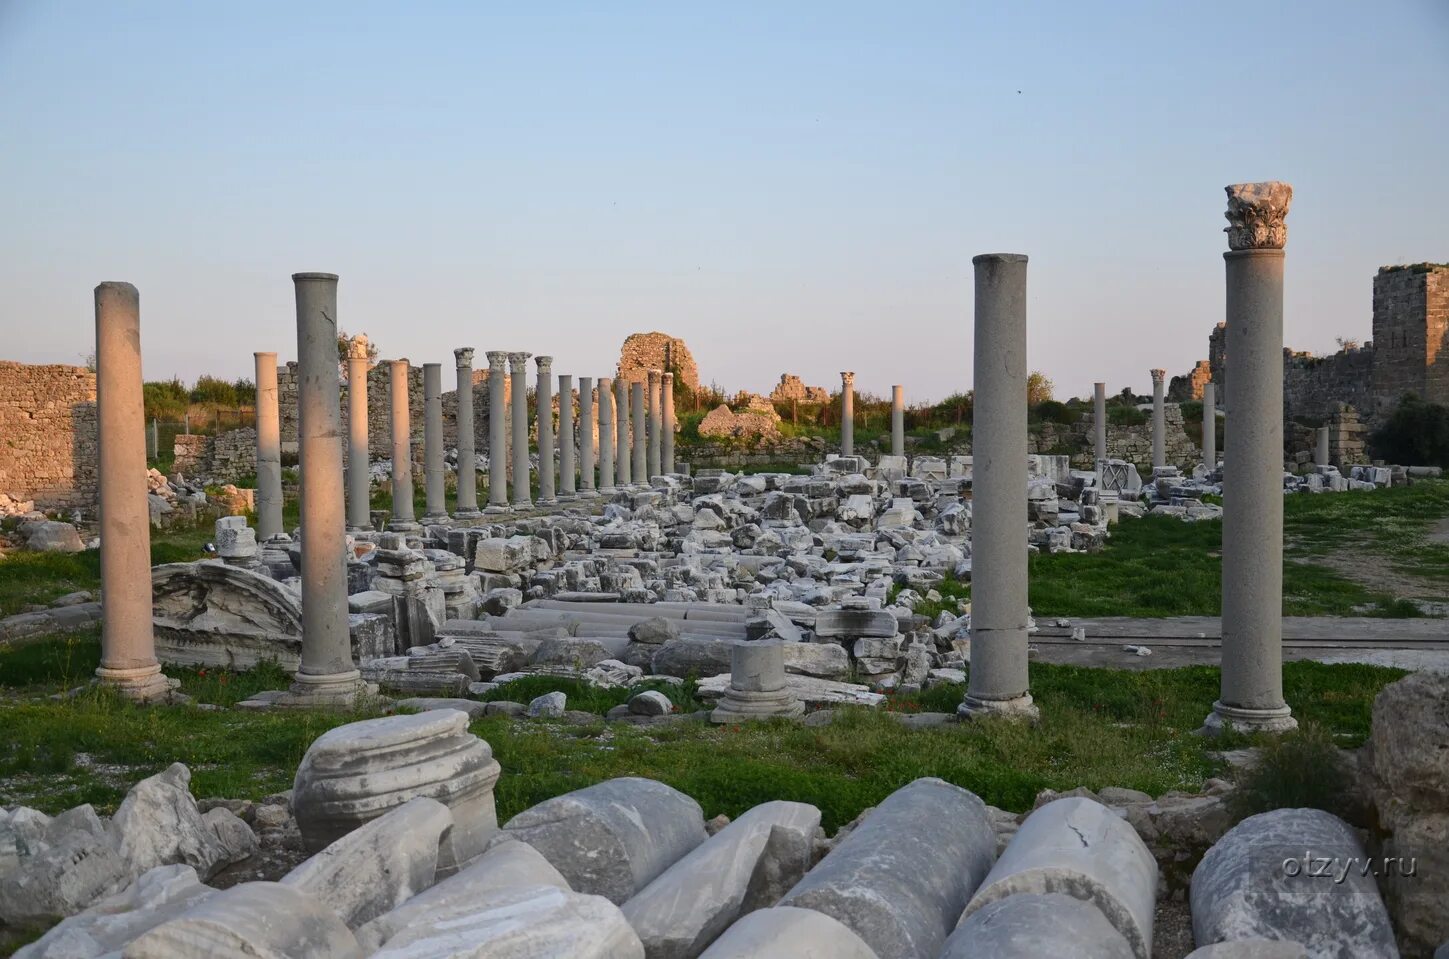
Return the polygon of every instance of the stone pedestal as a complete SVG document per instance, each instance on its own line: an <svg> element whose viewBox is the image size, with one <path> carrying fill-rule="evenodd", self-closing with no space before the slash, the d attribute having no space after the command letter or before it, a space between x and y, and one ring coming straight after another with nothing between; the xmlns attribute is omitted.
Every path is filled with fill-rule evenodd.
<svg viewBox="0 0 1449 959"><path fill-rule="evenodd" d="M420 529L415 517L413 502L413 490L409 390L409 360L389 360L390 425L392 454L392 515L388 525L389 530L414 533Z"/></svg>
<svg viewBox="0 0 1449 959"><path fill-rule="evenodd" d="M804 714L804 705L789 689L784 666L784 647L778 640L766 640L740 643L731 648L731 681L711 716L711 721L719 725L777 716L795 717Z"/></svg>
<svg viewBox="0 0 1449 959"><path fill-rule="evenodd" d="M527 361L532 355L526 352L510 352L509 357L512 398L512 506L524 509L532 507L531 495L529 449L529 435L526 392L527 384Z"/></svg>
<svg viewBox="0 0 1449 959"><path fill-rule="evenodd" d="M677 427L674 405L674 373L665 371L662 380L662 437L661 468L665 474L675 473L675 434Z"/></svg>
<svg viewBox="0 0 1449 959"><path fill-rule="evenodd" d="M649 482L646 441L645 385L642 381L630 383L632 453L631 474L632 484L636 486L647 486Z"/></svg>
<svg viewBox="0 0 1449 959"><path fill-rule="evenodd" d="M508 497L508 476L506 412L507 402L505 365L508 353L500 351L488 351L486 355L489 362L488 386L489 390L489 496L487 512L492 514L509 512Z"/></svg>
<svg viewBox="0 0 1449 959"><path fill-rule="evenodd" d="M1231 364L1227 402L1231 417L1226 436L1223 518L1222 643L1221 694L1204 726L1212 733L1225 727L1246 731L1283 731L1297 727L1282 694L1281 618L1282 614L1283 420L1282 345L1285 218L1293 194L1290 185L1273 182L1228 186L1229 251L1226 255L1226 348Z"/></svg>
<svg viewBox="0 0 1449 959"><path fill-rule="evenodd" d="M1107 433L1106 388L1105 383L1098 382L1094 384L1094 468L1100 471L1108 458L1107 449Z"/></svg>
<svg viewBox="0 0 1449 959"><path fill-rule="evenodd" d="M904 395L903 386L895 384L892 388L891 448L891 455L895 457L904 457L905 453L904 408Z"/></svg>
<svg viewBox="0 0 1449 959"><path fill-rule="evenodd" d="M466 520L477 517L479 513L477 500L476 436L474 422L473 387L473 347L461 347L454 350L456 371L457 397L456 419L457 433L457 485L455 517Z"/></svg>
<svg viewBox="0 0 1449 959"><path fill-rule="evenodd" d="M348 375L348 464L346 471L346 524L350 531L369 531L373 529L370 511L370 491L371 487L368 406L369 343L365 335L360 334L349 340L347 361Z"/></svg>
<svg viewBox="0 0 1449 959"><path fill-rule="evenodd" d="M596 464L595 439L598 423L594 399L594 381L592 377L579 377L579 404L580 410L579 421L580 469L580 495L592 498L597 492L595 473Z"/></svg>
<svg viewBox="0 0 1449 959"><path fill-rule="evenodd" d="M534 359L537 367L536 400L536 413L537 429L539 504L557 503L556 494L554 448L551 356L539 356Z"/></svg>
<svg viewBox="0 0 1449 959"><path fill-rule="evenodd" d="M259 570L262 564L259 558L256 532L248 527L245 516L233 515L218 518L214 524L214 533L213 537L218 556L226 565L249 570Z"/></svg>
<svg viewBox="0 0 1449 959"><path fill-rule="evenodd" d="M422 522L432 524L447 523L449 519L446 508L442 399L442 381L441 364L429 363L424 365L424 457L426 512Z"/></svg>
<svg viewBox="0 0 1449 959"><path fill-rule="evenodd" d="M854 371L842 371L840 375L842 379L841 404L841 456L854 456L853 435L854 392L853 393Z"/></svg>
<svg viewBox="0 0 1449 959"><path fill-rule="evenodd" d="M576 490L575 465L575 444L573 406L573 377L569 375L559 375L559 433L558 437L559 459L559 500L571 500L575 498Z"/></svg>
<svg viewBox="0 0 1449 959"><path fill-rule="evenodd" d="M280 423L277 368L277 354L273 352L258 352L254 354L256 382L256 490L257 534L263 542L283 539L283 501L280 453Z"/></svg>
<svg viewBox="0 0 1449 959"><path fill-rule="evenodd" d="M615 453L615 486L626 487L631 484L630 416L628 386L628 381L621 377L616 377L614 381Z"/></svg>
<svg viewBox="0 0 1449 959"><path fill-rule="evenodd" d="M647 440L645 481L650 482L654 476L661 474L662 454L662 408L661 386L662 374L661 370L649 370L647 388Z"/></svg>
<svg viewBox="0 0 1449 959"><path fill-rule="evenodd" d="M1152 431L1152 466L1154 470L1166 466L1165 383L1166 371L1162 369L1150 370L1153 386Z"/></svg>
<svg viewBox="0 0 1449 959"><path fill-rule="evenodd" d="M608 377L600 377L598 381L597 391L599 423L599 449L600 453L599 482L600 492L607 494L614 492L617 487L617 469L615 460L617 427L615 422L613 380Z"/></svg>
<svg viewBox="0 0 1449 959"><path fill-rule="evenodd" d="M1028 526L1027 512L1026 287L1027 256L1018 254L989 254L975 257L975 313L973 443L973 604L971 622L971 667L967 693L957 713L964 718L985 714L1035 718L1037 711L1029 694L1027 619L1027 553L1023 536Z"/></svg>
<svg viewBox="0 0 1449 959"><path fill-rule="evenodd" d="M1210 473L1216 469L1217 458L1216 445L1216 393L1215 384L1210 381L1204 384L1202 397L1203 409L1203 460L1205 469Z"/></svg>
<svg viewBox="0 0 1449 959"><path fill-rule="evenodd" d="M95 288L99 497L101 582L104 599L101 636L101 663L96 672L99 682L136 701L149 702L167 698L174 684L161 674L156 657L152 619L150 537L145 430L139 322L139 293L131 283L106 281Z"/></svg>

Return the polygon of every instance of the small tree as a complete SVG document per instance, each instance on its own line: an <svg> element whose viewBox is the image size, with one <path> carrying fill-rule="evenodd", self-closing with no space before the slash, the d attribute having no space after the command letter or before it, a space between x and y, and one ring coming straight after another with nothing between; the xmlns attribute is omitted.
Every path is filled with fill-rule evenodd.
<svg viewBox="0 0 1449 959"><path fill-rule="evenodd" d="M1027 397L1029 406L1035 406L1043 402L1049 401L1054 398L1054 383L1039 371L1031 371L1027 379Z"/></svg>

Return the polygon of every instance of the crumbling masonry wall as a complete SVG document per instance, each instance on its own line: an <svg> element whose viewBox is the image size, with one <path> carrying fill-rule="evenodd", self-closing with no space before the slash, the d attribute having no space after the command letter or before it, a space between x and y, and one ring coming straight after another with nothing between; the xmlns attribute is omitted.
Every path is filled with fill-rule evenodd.
<svg viewBox="0 0 1449 959"><path fill-rule="evenodd" d="M38 508L88 507L96 502L97 460L96 378L94 372L81 367L62 365L32 365L0 360L0 490L20 500L34 500Z"/></svg>

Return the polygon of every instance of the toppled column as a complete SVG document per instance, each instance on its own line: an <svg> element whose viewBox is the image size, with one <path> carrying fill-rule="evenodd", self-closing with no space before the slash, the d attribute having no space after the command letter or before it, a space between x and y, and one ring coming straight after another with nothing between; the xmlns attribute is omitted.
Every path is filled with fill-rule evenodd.
<svg viewBox="0 0 1449 959"><path fill-rule="evenodd" d="M473 388L473 371L472 366L474 350L470 347L461 347L454 350L457 379L457 405L456 412L457 438L457 486L455 514L459 518L468 519L479 515L477 501L476 437L474 423Z"/></svg>
<svg viewBox="0 0 1449 959"><path fill-rule="evenodd" d="M662 371L651 368L648 372L647 399L647 428L646 481L661 473L662 442L661 431L662 426L661 393Z"/></svg>
<svg viewBox="0 0 1449 959"><path fill-rule="evenodd" d="M1202 400L1203 406L1203 439L1202 443L1204 467L1209 473L1216 469L1216 395L1215 384L1210 381L1204 384Z"/></svg>
<svg viewBox="0 0 1449 959"><path fill-rule="evenodd" d="M1326 466L1330 465L1329 437L1330 431L1327 425L1316 428L1315 466Z"/></svg>
<svg viewBox="0 0 1449 959"><path fill-rule="evenodd" d="M661 462L662 472L667 474L675 472L675 434L677 426L674 405L674 373L665 371L662 378L662 443Z"/></svg>
<svg viewBox="0 0 1449 959"><path fill-rule="evenodd" d="M138 702L167 698L172 687L155 657L152 611L149 512L139 319L139 293L131 283L106 281L95 288L97 409L99 452L98 486L101 530L100 559L103 597L101 664L96 671L99 682Z"/></svg>
<svg viewBox="0 0 1449 959"><path fill-rule="evenodd" d="M446 523L449 519L446 508L442 402L442 387L441 364L428 363L423 366L424 380L424 458L426 511L423 521L431 524Z"/></svg>
<svg viewBox="0 0 1449 959"><path fill-rule="evenodd" d="M1100 471L1107 459L1107 425L1106 402L1106 387L1104 382L1096 382L1094 386L1094 468Z"/></svg>
<svg viewBox="0 0 1449 959"><path fill-rule="evenodd" d="M390 423L392 446L392 516L388 524L390 530L401 532L416 532L419 528L414 514L409 393L409 360L389 360Z"/></svg>
<svg viewBox="0 0 1449 959"><path fill-rule="evenodd" d="M1293 195L1290 184L1274 181L1227 186L1230 252L1225 253L1227 348L1232 364L1227 404L1232 416L1226 438L1223 517L1222 640L1221 694L1204 726L1209 733L1223 728L1277 732L1297 728L1282 694L1282 624L1283 422L1282 345L1285 218Z"/></svg>
<svg viewBox="0 0 1449 959"><path fill-rule="evenodd" d="M573 409L573 376L561 374L559 378L559 434L558 438L560 483L558 492L559 499L572 500L576 495L574 422Z"/></svg>
<svg viewBox="0 0 1449 959"><path fill-rule="evenodd" d="M855 375L853 371L841 371L842 381L841 404L841 456L854 456L853 439L853 422L854 400L853 384Z"/></svg>
<svg viewBox="0 0 1449 959"><path fill-rule="evenodd" d="M1027 520L1026 283L1027 256L1019 254L988 254L975 257L975 316L973 442L974 461L972 538L973 560L972 659L968 689L958 714L965 718L980 714L1002 714L1035 719L1037 712L1029 692L1027 625L1027 553L1022 540Z"/></svg>
<svg viewBox="0 0 1449 959"><path fill-rule="evenodd" d="M507 402L505 375L505 364L508 354L502 351L488 351L486 355L489 362L489 498L487 512L496 514L509 511L508 500L508 483L506 410Z"/></svg>
<svg viewBox="0 0 1449 959"><path fill-rule="evenodd" d="M904 457L904 401L903 386L895 384L892 388L891 441L891 455L895 457Z"/></svg>
<svg viewBox="0 0 1449 959"><path fill-rule="evenodd" d="M599 488L604 493L612 493L617 487L616 478L617 474L615 461L616 439L613 382L610 377L600 377L598 381L597 393L599 409L599 445L600 453Z"/></svg>
<svg viewBox="0 0 1449 959"><path fill-rule="evenodd" d="M646 448L646 419L644 393L644 383L637 381L629 384L631 393L632 449L631 477L633 485L644 486L649 482Z"/></svg>
<svg viewBox="0 0 1449 959"><path fill-rule="evenodd" d="M367 531L372 529L370 506L370 488L371 484L368 409L369 344L366 335L359 334L348 341L348 449L346 519L347 528L353 531Z"/></svg>
<svg viewBox="0 0 1449 959"><path fill-rule="evenodd" d="M596 465L595 446L595 432L598 424L594 403L594 382L592 377L579 377L579 394L580 496L593 497L596 493L595 469Z"/></svg>
<svg viewBox="0 0 1449 959"><path fill-rule="evenodd" d="M616 437L615 461L616 473L616 486L621 487L631 486L630 422L628 383L623 377L616 377L614 381L615 389L614 402Z"/></svg>
<svg viewBox="0 0 1449 959"><path fill-rule="evenodd" d="M719 725L775 716L797 717L804 714L804 704L794 696L788 685L785 671L783 646L779 641L763 640L736 644L730 649L731 669L730 683L711 715L711 721Z"/></svg>
<svg viewBox="0 0 1449 959"><path fill-rule="evenodd" d="M280 444L280 425L277 370L277 354L273 352L256 352L254 356L256 380L256 473L257 482L256 505L259 538L264 542L283 538L283 499L281 479Z"/></svg>
<svg viewBox="0 0 1449 959"><path fill-rule="evenodd" d="M1166 466L1165 383L1166 371L1162 369L1150 369L1153 387L1152 428L1152 466L1154 470Z"/></svg>
<svg viewBox="0 0 1449 959"><path fill-rule="evenodd" d="M531 496L529 451L529 436L526 393L527 387L527 361L532 355L526 352L512 352L508 354L510 366L512 401L512 481L513 487L512 506L525 509L532 507Z"/></svg>
<svg viewBox="0 0 1449 959"><path fill-rule="evenodd" d="M534 358L537 367L536 406L538 465L539 502L543 504L557 503L555 478L552 387L551 356L538 356Z"/></svg>

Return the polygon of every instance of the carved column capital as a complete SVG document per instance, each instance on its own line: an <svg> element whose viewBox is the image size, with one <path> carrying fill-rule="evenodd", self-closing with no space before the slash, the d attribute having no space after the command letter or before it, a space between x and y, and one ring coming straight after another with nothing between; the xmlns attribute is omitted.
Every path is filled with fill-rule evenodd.
<svg viewBox="0 0 1449 959"><path fill-rule="evenodd" d="M1229 223L1226 229L1230 250L1281 249L1285 246L1287 233L1285 218L1292 200L1293 192L1291 185L1280 181L1268 181L1256 183L1233 184L1226 187L1228 206L1225 216Z"/></svg>

